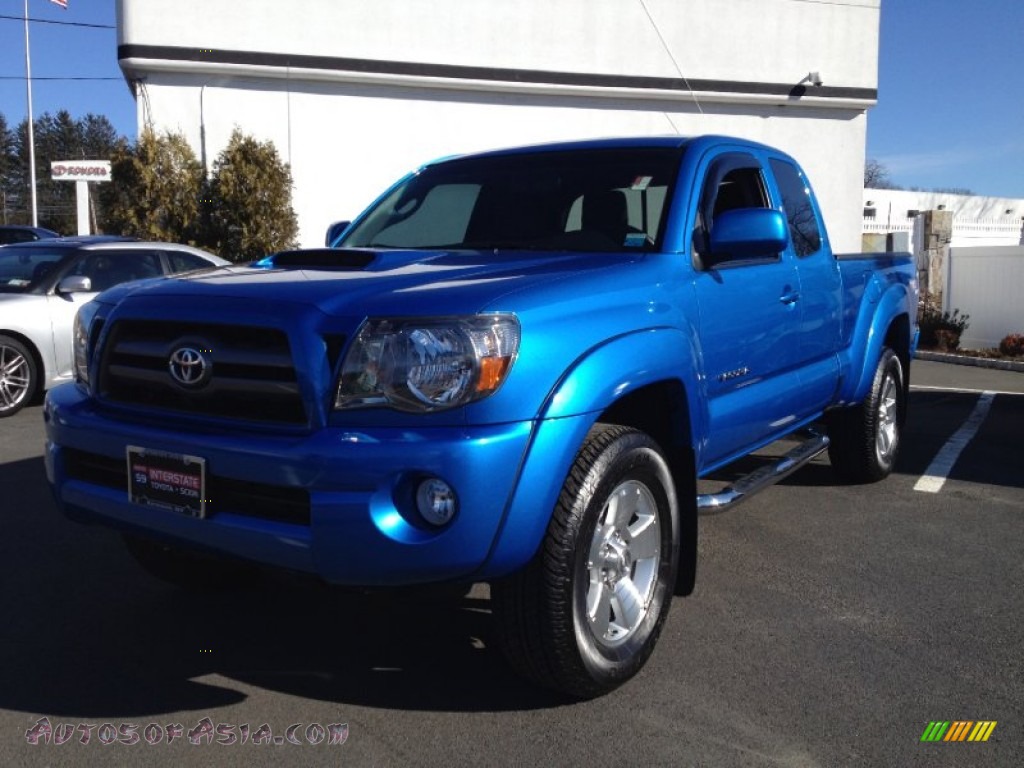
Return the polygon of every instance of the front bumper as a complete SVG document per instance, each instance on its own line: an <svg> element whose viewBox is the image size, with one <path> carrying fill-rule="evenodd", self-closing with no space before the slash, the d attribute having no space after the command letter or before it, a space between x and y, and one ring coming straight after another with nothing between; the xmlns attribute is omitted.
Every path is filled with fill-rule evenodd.
<svg viewBox="0 0 1024 768"><path fill-rule="evenodd" d="M503 526L531 440L535 422L525 421L481 427L347 429L329 428L301 436L189 431L131 423L105 415L73 383L49 391L45 411L47 436L46 469L57 502L69 518L112 526L192 548L223 553L268 565L316 574L329 583L369 586L413 584L470 578L485 565ZM130 502L127 490L126 447L130 445L206 458L208 476L218 479L222 486L287 490L294 508L298 492L309 511L278 518L253 513L238 494L225 494L219 503L213 491L203 519ZM460 506L453 522L438 531L419 521L410 487L426 476L441 477L457 491ZM80 472L82 455L107 470L104 476ZM123 484L118 481L118 466L125 466Z"/></svg>

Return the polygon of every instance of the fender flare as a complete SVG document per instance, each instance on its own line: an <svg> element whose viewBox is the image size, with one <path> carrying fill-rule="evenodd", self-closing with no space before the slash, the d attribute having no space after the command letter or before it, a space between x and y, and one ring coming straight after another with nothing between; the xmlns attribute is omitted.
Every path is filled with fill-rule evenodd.
<svg viewBox="0 0 1024 768"><path fill-rule="evenodd" d="M692 338L675 328L654 328L613 338L582 355L552 389L545 401L525 455L516 483L490 552L477 577L492 578L507 575L528 563L541 544L564 481L588 432L604 411L621 398L646 386L669 380L681 380L686 396L692 434L700 434L707 417L704 410L696 406L695 396L698 386ZM680 534L690 536L689 528L684 526ZM680 542L685 550L691 542ZM681 370L689 375L680 377Z"/></svg>
<svg viewBox="0 0 1024 768"><path fill-rule="evenodd" d="M691 421L697 433L707 418L706 411L698 407L695 395L699 390L697 372L701 360L692 338L675 328L660 327L637 331L614 337L584 353L555 384L541 407L540 420L552 419L603 411L619 399L648 385L668 380L680 380L686 392Z"/></svg>
<svg viewBox="0 0 1024 768"><path fill-rule="evenodd" d="M869 392L888 332L896 318L905 312L910 293L905 285L894 285L878 297L881 290L874 279L864 294L857 324L849 349L853 351L864 350L860 356L850 359L850 375L840 394L840 401L849 404L861 402ZM913 341L908 338L908 345Z"/></svg>

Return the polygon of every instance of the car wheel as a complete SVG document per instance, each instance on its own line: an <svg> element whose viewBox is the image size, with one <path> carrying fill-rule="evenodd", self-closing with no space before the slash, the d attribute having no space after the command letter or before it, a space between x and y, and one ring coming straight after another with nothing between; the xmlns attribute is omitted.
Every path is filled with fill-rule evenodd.
<svg viewBox="0 0 1024 768"><path fill-rule="evenodd" d="M893 349L885 348L878 363L868 397L858 406L831 413L828 418L829 454L833 468L843 480L853 483L875 482L888 476L894 468L901 444L901 433L905 415L905 389L903 365Z"/></svg>
<svg viewBox="0 0 1024 768"><path fill-rule="evenodd" d="M256 567L233 560L223 560L183 551L151 540L125 534L123 539L129 552L146 571L160 580L190 591L206 591L247 586L256 583L261 575Z"/></svg>
<svg viewBox="0 0 1024 768"><path fill-rule="evenodd" d="M12 416L30 402L36 391L38 384L38 378L35 360L26 347L16 339L5 335L0 335L0 417Z"/></svg>
<svg viewBox="0 0 1024 768"><path fill-rule="evenodd" d="M525 569L491 586L500 645L512 666L534 682L577 698L590 698L613 690L636 674L650 657L668 612L678 565L678 507L669 467L658 445L649 436L626 426L597 425L589 434L566 479L539 552Z"/></svg>

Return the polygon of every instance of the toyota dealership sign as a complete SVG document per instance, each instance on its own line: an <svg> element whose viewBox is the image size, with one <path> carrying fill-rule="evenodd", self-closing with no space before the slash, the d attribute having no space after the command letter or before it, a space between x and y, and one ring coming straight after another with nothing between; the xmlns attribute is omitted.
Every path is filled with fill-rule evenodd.
<svg viewBox="0 0 1024 768"><path fill-rule="evenodd" d="M71 181L76 183L77 235L90 235L89 186L89 182L111 182L111 164L109 160L68 160L51 162L51 179L59 181Z"/></svg>
<svg viewBox="0 0 1024 768"><path fill-rule="evenodd" d="M111 180L111 161L99 160L69 160L51 162L51 176L53 180L70 181L76 181L107 182Z"/></svg>

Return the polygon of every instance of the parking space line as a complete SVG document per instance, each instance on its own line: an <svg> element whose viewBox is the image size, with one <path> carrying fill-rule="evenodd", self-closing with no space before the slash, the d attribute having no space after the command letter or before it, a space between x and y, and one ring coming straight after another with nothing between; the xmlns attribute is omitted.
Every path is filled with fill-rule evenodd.
<svg viewBox="0 0 1024 768"><path fill-rule="evenodd" d="M947 442L932 461L925 472L915 484L914 490L929 493L938 493L942 488L961 453L976 434L987 416L997 392L983 390L971 414L959 429Z"/></svg>
<svg viewBox="0 0 1024 768"><path fill-rule="evenodd" d="M966 394L980 394L991 393L995 395L1020 396L1024 396L1024 392L1019 392L995 390L987 390L952 387L917 385L911 384L909 388L912 391L931 392L944 392Z"/></svg>

